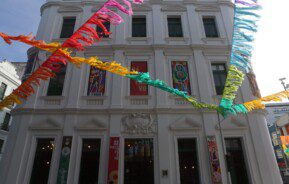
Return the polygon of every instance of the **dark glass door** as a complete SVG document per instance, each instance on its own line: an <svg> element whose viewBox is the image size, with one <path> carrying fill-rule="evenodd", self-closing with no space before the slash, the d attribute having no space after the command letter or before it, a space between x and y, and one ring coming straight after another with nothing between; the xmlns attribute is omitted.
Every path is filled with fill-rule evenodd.
<svg viewBox="0 0 289 184"><path fill-rule="evenodd" d="M54 139L44 138L38 138L37 141L36 151L35 153L33 167L31 176L30 180L30 184L47 184L48 182L49 175L51 162L51 159L54 147Z"/></svg>
<svg viewBox="0 0 289 184"><path fill-rule="evenodd" d="M180 138L182 139L178 139L178 148L179 162L179 166L180 178L181 184L196 184L200 183L199 178L199 172L198 163L197 152L196 139L192 138Z"/></svg>
<svg viewBox="0 0 289 184"><path fill-rule="evenodd" d="M98 179L100 158L100 152L101 140L99 139L83 139L82 146L82 150L81 161L79 179L79 184L96 184L98 183Z"/></svg>
<svg viewBox="0 0 289 184"><path fill-rule="evenodd" d="M148 139L125 139L125 150L124 171L124 184L154 184L154 156L153 143L153 139L152 139L146 138Z"/></svg>
<svg viewBox="0 0 289 184"><path fill-rule="evenodd" d="M241 138L225 138L226 149L227 153L227 165L229 173L230 173L231 181L232 184L249 184L249 181L246 166L244 157L244 153L243 151Z"/></svg>

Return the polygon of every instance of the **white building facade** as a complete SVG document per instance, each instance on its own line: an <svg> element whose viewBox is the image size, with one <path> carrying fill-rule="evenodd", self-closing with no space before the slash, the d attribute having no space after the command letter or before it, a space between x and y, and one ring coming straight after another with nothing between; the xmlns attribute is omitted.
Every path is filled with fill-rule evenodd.
<svg viewBox="0 0 289 184"><path fill-rule="evenodd" d="M17 73L17 68L10 62L6 60L4 60L0 62L0 98L1 100L6 96L8 95L21 84L21 82L20 78ZM2 157L2 154L4 150L9 129L11 122L11 116L10 112L13 107L9 107L5 108L0 112L0 161Z"/></svg>
<svg viewBox="0 0 289 184"><path fill-rule="evenodd" d="M0 167L0 183L6 184L15 183L76 183L151 184L228 183L237 184L251 183L278 184L282 182L269 136L264 112L260 111L221 120L221 130L218 121L217 112L196 109L184 100L154 88L136 84L128 79L84 65L79 69L69 63L54 80L42 84L28 101L13 111L13 121L9 138ZM133 6L134 17L123 15L125 22L117 26L106 25L113 34L82 52L76 52L76 56L85 57L96 56L105 61L115 60L125 66L132 67L144 72L148 71L153 78L163 80L171 86L184 90L202 102L218 104L223 86L230 54L233 23L234 4L230 1L197 0L171 1L150 0L141 5ZM48 41L62 41L85 22L105 1L66 1L48 0L41 8L42 17L36 38ZM28 54L32 64L31 70L37 68L48 56L46 52L29 49ZM238 93L237 104L254 98L247 78Z"/></svg>

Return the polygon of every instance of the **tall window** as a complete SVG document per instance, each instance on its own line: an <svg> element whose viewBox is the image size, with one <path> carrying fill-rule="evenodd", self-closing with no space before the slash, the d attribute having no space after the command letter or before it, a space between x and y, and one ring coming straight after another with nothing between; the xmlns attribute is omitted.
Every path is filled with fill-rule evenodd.
<svg viewBox="0 0 289 184"><path fill-rule="evenodd" d="M181 17L169 17L167 18L168 26L168 31L169 37L183 37L183 32L182 28Z"/></svg>
<svg viewBox="0 0 289 184"><path fill-rule="evenodd" d="M132 37L145 37L147 36L146 29L146 17L133 17L132 20Z"/></svg>
<svg viewBox="0 0 289 184"><path fill-rule="evenodd" d="M2 154L2 149L4 144L4 140L0 139L0 154Z"/></svg>
<svg viewBox="0 0 289 184"><path fill-rule="evenodd" d="M7 85L6 84L2 82L0 88L0 100L2 100L4 98L7 87Z"/></svg>
<svg viewBox="0 0 289 184"><path fill-rule="evenodd" d="M96 29L98 34L104 38L108 38L109 36L110 35L105 35L103 31L100 26L97 26ZM108 31L110 31L110 22L106 21L107 22L103 22L103 24L107 30Z"/></svg>
<svg viewBox="0 0 289 184"><path fill-rule="evenodd" d="M226 68L225 64L212 64L212 69L214 80L215 87L217 95L222 95L225 85L227 74Z"/></svg>
<svg viewBox="0 0 289 184"><path fill-rule="evenodd" d="M249 184L249 181L246 166L245 162L243 149L242 146L242 142L240 138L225 138L226 149L227 153L227 160L228 170L230 173L231 183L234 184Z"/></svg>
<svg viewBox="0 0 289 184"><path fill-rule="evenodd" d="M11 117L10 113L6 113L4 119L4 120L1 126L1 129L7 131L9 130L9 124Z"/></svg>
<svg viewBox="0 0 289 184"><path fill-rule="evenodd" d="M64 83L66 71L66 66L61 63L62 65L61 69L58 73L57 72L55 77L50 79L49 85L48 87L47 96L61 96L62 94Z"/></svg>
<svg viewBox="0 0 289 184"><path fill-rule="evenodd" d="M76 17L64 17L63 20L62 28L60 36L60 38L68 38L73 34L76 20Z"/></svg>
<svg viewBox="0 0 289 184"><path fill-rule="evenodd" d="M54 139L44 138L39 138L38 140L37 138L37 143L35 155L34 160L33 167L30 180L30 184L33 184L48 183L48 179L50 170L51 160L54 147Z"/></svg>
<svg viewBox="0 0 289 184"><path fill-rule="evenodd" d="M100 96L104 95L105 91L105 86L106 72L105 70L101 70L95 67L91 66L90 71L89 79L88 84L87 96Z"/></svg>
<svg viewBox="0 0 289 184"><path fill-rule="evenodd" d="M82 150L81 161L79 179L79 184L93 184L98 183L99 166L100 160L100 150L101 140L99 139L83 139L82 142Z"/></svg>
<svg viewBox="0 0 289 184"><path fill-rule="evenodd" d="M135 80L130 80L130 95L148 95L148 85L136 82ZM142 72L146 72L148 71L147 67L147 63L146 61L143 61L139 62L131 62L131 69L137 71Z"/></svg>
<svg viewBox="0 0 289 184"><path fill-rule="evenodd" d="M189 77L188 66L186 61L172 61L171 65L172 69L173 85L173 87L182 91L186 91L190 96L191 94L190 79Z"/></svg>
<svg viewBox="0 0 289 184"><path fill-rule="evenodd" d="M127 184L154 184L154 158L153 139L148 138L146 139L125 139L125 148L124 169L124 183Z"/></svg>
<svg viewBox="0 0 289 184"><path fill-rule="evenodd" d="M182 139L178 139L178 146L179 164L179 168L181 184L196 184L200 183L199 176L198 160L197 153L196 139L192 138L180 138Z"/></svg>
<svg viewBox="0 0 289 184"><path fill-rule="evenodd" d="M220 36L218 34L218 33L216 24L215 19L214 17L203 17L203 23L205 31L206 37L210 37L212 38Z"/></svg>

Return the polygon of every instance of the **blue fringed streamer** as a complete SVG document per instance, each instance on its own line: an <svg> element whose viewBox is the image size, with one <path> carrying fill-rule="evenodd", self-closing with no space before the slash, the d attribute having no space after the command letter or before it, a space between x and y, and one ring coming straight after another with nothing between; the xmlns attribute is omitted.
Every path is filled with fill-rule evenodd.
<svg viewBox="0 0 289 184"><path fill-rule="evenodd" d="M254 34L257 30L256 22L260 16L255 12L261 8L257 3L257 0L235 0L234 23L234 28L232 42L232 50L231 55L230 64L235 66L241 71L248 73L251 67L250 58L251 60L252 52L253 48L252 43L254 40ZM233 106L233 101L228 99L224 95L219 106L221 110L223 115L225 115L228 113L232 114L236 114L236 112L241 113L247 113L248 111L244 105L237 105ZM237 91L240 86L231 86L225 85L228 86L227 91L230 89Z"/></svg>

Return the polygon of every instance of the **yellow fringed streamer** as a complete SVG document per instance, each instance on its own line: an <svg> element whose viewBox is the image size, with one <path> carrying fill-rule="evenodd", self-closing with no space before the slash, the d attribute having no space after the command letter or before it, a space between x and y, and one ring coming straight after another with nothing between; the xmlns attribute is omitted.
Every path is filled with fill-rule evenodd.
<svg viewBox="0 0 289 184"><path fill-rule="evenodd" d="M134 75L139 73L136 71L131 71L127 68L122 66L118 63L114 61L108 62L104 62L100 60L96 57L85 58L79 57L71 57L69 51L65 49L59 49L57 52L63 56L72 63L76 65L78 67L80 67L81 63L85 63L87 64L98 68L104 70L123 76L128 75Z"/></svg>
<svg viewBox="0 0 289 184"><path fill-rule="evenodd" d="M257 109L264 109L265 107L265 105L261 103L263 102L260 100L252 100L254 101L247 102L243 104L249 112L250 111Z"/></svg>
<svg viewBox="0 0 289 184"><path fill-rule="evenodd" d="M283 91L275 94L260 98L261 101L266 101L264 102L273 101L279 102L277 101L282 101L282 98L288 98L289 96L289 91Z"/></svg>
<svg viewBox="0 0 289 184"><path fill-rule="evenodd" d="M242 82L244 78L244 73L237 68L236 66L232 65L231 64L228 71L228 75L227 77L223 94L223 98L230 100L233 100L235 98L236 94L237 91L242 83Z"/></svg>
<svg viewBox="0 0 289 184"><path fill-rule="evenodd" d="M288 98L289 96L289 91L283 91L275 94L260 98L260 99L255 100L247 102L243 104L247 109L249 111L255 110L258 109L263 109L265 108L265 104L264 106L263 102L268 102L272 101L277 102L281 102L283 98Z"/></svg>
<svg viewBox="0 0 289 184"><path fill-rule="evenodd" d="M2 108L10 106L14 105L14 103L18 104L22 104L22 103L18 97L12 93L12 94L9 95L4 98L0 103L0 109L4 109Z"/></svg>

